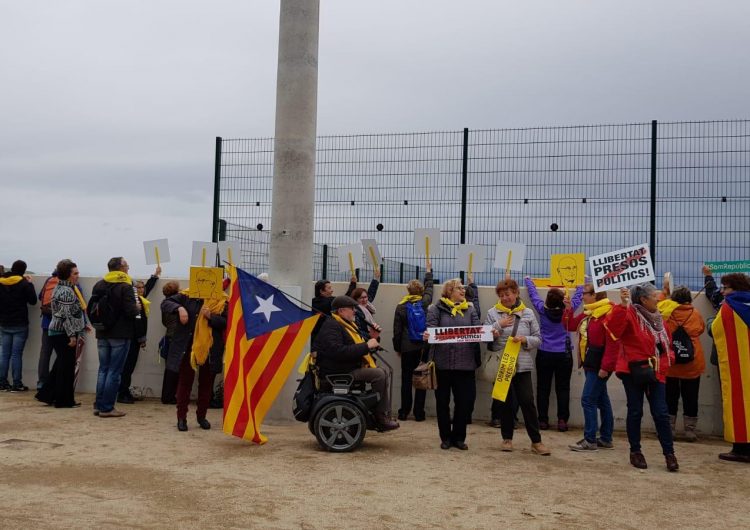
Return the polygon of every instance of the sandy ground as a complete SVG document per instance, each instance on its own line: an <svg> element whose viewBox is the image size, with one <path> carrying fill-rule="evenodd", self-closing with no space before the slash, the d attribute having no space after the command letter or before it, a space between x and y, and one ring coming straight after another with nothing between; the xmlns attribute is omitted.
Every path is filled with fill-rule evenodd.
<svg viewBox="0 0 750 530"><path fill-rule="evenodd" d="M29 394L0 393L0 526L6 528L381 528L654 528L750 528L750 466L721 462L715 456L727 446L719 439L706 439L696 444L677 443L681 472L667 473L654 435L646 435L643 448L651 468L641 472L628 465L626 441L621 433L615 439L616 449L592 454L572 453L566 447L581 437L580 431L545 433L545 442L554 450L551 458L531 455L525 431L516 431L514 453L499 452L500 431L482 425L470 425L469 451L440 450L434 418L422 423L406 421L396 433L368 433L363 445L356 453L335 455L322 451L304 424L267 425L264 431L271 441L258 447L220 432L221 410L208 411L213 430L201 431L190 416L189 433L176 431L174 409L152 400L122 407L129 415L118 419L100 419L91 414L92 395L78 395L84 407L60 410L37 404Z"/></svg>

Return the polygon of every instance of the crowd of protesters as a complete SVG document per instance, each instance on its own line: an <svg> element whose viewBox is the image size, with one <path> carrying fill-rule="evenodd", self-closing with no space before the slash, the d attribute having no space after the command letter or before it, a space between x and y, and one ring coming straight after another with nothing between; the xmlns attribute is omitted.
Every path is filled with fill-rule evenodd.
<svg viewBox="0 0 750 530"><path fill-rule="evenodd" d="M567 290L549 288L543 300L531 279L525 279L533 310L522 303L518 284L508 276L496 285L497 302L482 319L477 287L458 278L445 281L438 301L433 299L433 274L428 260L424 281L411 280L393 315L393 348L400 359L402 378L398 420L424 421L427 391L412 389L411 374L420 362L434 360L436 370L435 400L440 448L467 450L467 425L471 424L476 397L476 370L483 364L479 343L429 344L427 328L490 325L493 339L486 344L490 354L503 351L511 341L520 347L507 401L492 400L492 427L500 427L502 451L512 451L516 412L520 408L533 453L545 456L552 452L542 442L542 431L552 428L548 413L553 378L555 383L557 430L567 432L570 413L570 382L574 364L583 369L584 381L581 402L584 421L583 438L568 447L580 453L613 448L614 418L607 385L613 373L622 383L627 403L626 431L631 465L642 470L648 466L640 444L643 409L647 401L668 471L678 471L674 440L697 441L700 380L707 364L700 338L707 331L715 341L710 359L719 369L724 410L725 439L733 444L731 451L718 455L722 460L750 463L750 443L744 411L750 400L748 333L750 322L750 277L739 272L722 276L720 289L708 268L703 267L705 293L718 314L706 322L692 304L692 295L688 288L665 283L661 291L647 283L620 290L618 304L588 284L578 287L570 298ZM28 305L40 304L42 334L35 399L58 408L78 407L74 392L83 344L95 332L99 361L93 414L101 418L126 416L115 404L133 404L137 399L131 391L132 375L145 344L150 308L148 296L159 280L160 268L145 282L130 278L127 260L116 256L107 262L108 273L94 285L88 302L78 286L78 266L69 259L62 260L37 294L24 261L18 260L0 275L0 391L28 392L22 380L24 348L29 334ZM178 431L188 431L187 414L193 380L198 373L197 423L203 430L212 428L206 417L216 375L222 372L223 336L227 323L227 297L208 300L192 297L176 281L162 285L161 317L166 331L158 347L165 362L161 401L176 406ZM352 276L346 295L335 297L329 280L317 281L312 307L322 314L312 338L338 336L342 350L353 352L344 364L367 381L385 391L389 375L373 364L367 353L380 341L382 309L374 308L380 278L378 269L367 290L358 286L357 276ZM383 431L399 427L386 400L377 413ZM334 350L320 361L338 366ZM531 376L537 370L536 400ZM677 429L680 404L682 409L681 429Z"/></svg>

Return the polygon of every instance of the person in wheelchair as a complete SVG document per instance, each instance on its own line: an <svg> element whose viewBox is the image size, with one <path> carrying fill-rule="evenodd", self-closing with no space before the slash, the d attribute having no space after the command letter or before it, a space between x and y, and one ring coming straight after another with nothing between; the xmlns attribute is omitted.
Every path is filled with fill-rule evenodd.
<svg viewBox="0 0 750 530"><path fill-rule="evenodd" d="M391 419L390 408L389 376L384 369L374 365L370 352L378 349L378 342L375 337L365 341L358 332L355 322L355 309L358 303L350 296L338 296L333 301L331 307L331 318L325 320L314 341L313 350L317 352L316 362L321 379L328 375L350 373L356 381L370 382L373 390L379 393L380 397L374 415L379 427L384 431L393 430L399 428L399 423Z"/></svg>

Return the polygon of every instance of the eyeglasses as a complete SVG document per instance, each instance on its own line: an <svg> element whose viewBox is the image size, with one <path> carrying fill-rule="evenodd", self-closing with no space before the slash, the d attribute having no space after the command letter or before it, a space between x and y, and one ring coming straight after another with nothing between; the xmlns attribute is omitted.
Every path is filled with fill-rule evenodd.
<svg viewBox="0 0 750 530"><path fill-rule="evenodd" d="M367 300L368 298L368 296L362 296L357 299L361 300Z"/></svg>

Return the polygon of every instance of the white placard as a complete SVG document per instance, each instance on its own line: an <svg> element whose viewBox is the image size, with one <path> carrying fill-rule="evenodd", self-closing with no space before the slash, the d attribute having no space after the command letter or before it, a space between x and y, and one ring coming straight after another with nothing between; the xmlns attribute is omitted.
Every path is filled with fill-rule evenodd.
<svg viewBox="0 0 750 530"><path fill-rule="evenodd" d="M496 248L494 263L495 268L518 271L522 271L525 259L526 249L526 245L519 243L503 241L499 241Z"/></svg>
<svg viewBox="0 0 750 530"><path fill-rule="evenodd" d="M372 265L374 269L379 268L382 261L382 257L379 251L378 245L376 239L362 239L361 241L363 250L367 260Z"/></svg>
<svg viewBox="0 0 750 530"><path fill-rule="evenodd" d="M616 289L655 280L654 272L649 249L647 244L642 244L595 256L589 257L589 264L594 286L596 292Z"/></svg>
<svg viewBox="0 0 750 530"><path fill-rule="evenodd" d="M460 244L457 249L456 254L456 270L463 271L470 273L478 273L485 272L486 258L486 248L481 245L470 245Z"/></svg>
<svg viewBox="0 0 750 530"><path fill-rule="evenodd" d="M192 246L191 266L200 267L204 266L207 267L215 267L216 263L217 243L209 242L193 241Z"/></svg>
<svg viewBox="0 0 750 530"><path fill-rule="evenodd" d="M170 255L168 241L167 239L159 239L155 240L145 241L143 243L146 261L146 265L155 265L160 266L161 264L170 262Z"/></svg>
<svg viewBox="0 0 750 530"><path fill-rule="evenodd" d="M460 343L489 342L493 340L492 325L482 325L480 326L437 327L431 328L426 328L429 336L428 343L432 344L451 343Z"/></svg>
<svg viewBox="0 0 750 530"><path fill-rule="evenodd" d="M440 230L437 228L417 228L415 231L415 237L414 242L416 255L429 257L431 259L436 256L440 256Z"/></svg>
<svg viewBox="0 0 750 530"><path fill-rule="evenodd" d="M363 268L364 264L362 253L362 246L360 242L338 247L337 252L339 267L339 271L354 274L353 269Z"/></svg>
<svg viewBox="0 0 750 530"><path fill-rule="evenodd" d="M238 262L242 263L241 262L239 253L235 245L235 242L221 241L218 244L218 249L220 260L220 266L225 266L226 264L237 265Z"/></svg>

